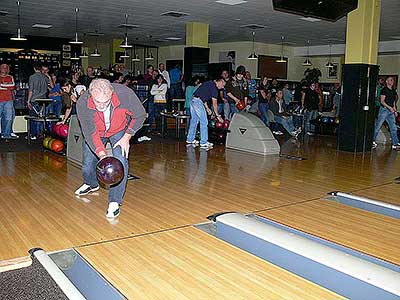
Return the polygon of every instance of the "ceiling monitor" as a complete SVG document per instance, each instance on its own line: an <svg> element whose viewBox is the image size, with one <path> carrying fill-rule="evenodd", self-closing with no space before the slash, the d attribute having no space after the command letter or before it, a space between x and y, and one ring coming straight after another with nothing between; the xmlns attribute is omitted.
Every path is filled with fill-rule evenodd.
<svg viewBox="0 0 400 300"><path fill-rule="evenodd" d="M311 17L325 20L329 21L334 22L346 15L350 12L358 7L358 0L308 0L304 1L294 0L273 0L273 7L275 10L304 16L305 17Z"/></svg>

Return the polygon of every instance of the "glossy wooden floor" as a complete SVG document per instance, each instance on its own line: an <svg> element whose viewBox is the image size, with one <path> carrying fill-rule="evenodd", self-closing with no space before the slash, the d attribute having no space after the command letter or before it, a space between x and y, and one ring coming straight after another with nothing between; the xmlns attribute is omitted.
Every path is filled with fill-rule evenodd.
<svg viewBox="0 0 400 300"><path fill-rule="evenodd" d="M226 151L222 146L207 152L191 148L187 149L184 144L155 142L151 144L135 145L131 154L130 171L142 179L129 182L121 215L117 224L110 224L104 217L108 196L104 189L93 195L80 198L75 197L73 192L82 183L80 169L51 153L36 152L0 154L0 206L0 236L4 242L0 246L0 260L24 256L30 247L41 247L50 251L199 223L205 221L206 216L221 211L251 212L298 203L325 196L328 191L336 190L347 191L361 190L392 181L400 171L400 160L395 152L390 151L364 156L336 152L332 141L316 140L303 146L289 141L281 147L283 153L307 157L302 161L291 160L275 157L261 157L233 151Z"/></svg>
<svg viewBox="0 0 400 300"><path fill-rule="evenodd" d="M116 222L109 223L104 216L107 205L107 192L103 190L86 197L75 197L73 192L82 182L80 169L51 153L36 152L0 154L0 260L25 256L31 247L40 247L48 251L75 247L104 272L105 276L115 283L120 282L122 291L134 296L145 288L144 283L152 280L165 280L163 270L155 266L151 272L140 266L144 273L136 287L130 289L126 286L136 278L137 273L126 268L124 264L114 268L106 265L107 249L111 248L119 251L115 259L125 261L125 256L134 258L142 248L144 259L148 262L155 257L152 249L145 250L146 245L153 248L160 240L168 251L163 259L178 263L185 255L175 249L177 244L189 242L192 252L198 242L212 238L192 233L191 225L206 221L207 216L221 211L260 212L270 217L276 213L276 220L285 221L292 226L303 224L303 229L316 234L326 231L336 231L338 242L397 263L400 256L394 246L399 244L397 220L382 219L358 210L348 218L344 226L351 226L364 221L367 238L357 237L359 232L340 231L341 218L335 218L338 204L320 200L327 192L337 190L359 194L376 192L377 200L381 186L390 186L393 200L400 186L391 182L400 174L400 159L396 152L383 148L364 156L336 152L334 139L324 138L308 139L303 143L288 141L281 146L282 153L307 158L302 161L276 157L264 157L233 151L226 151L221 145L208 152L179 143L154 141L147 144L134 145L130 158L130 172L141 178L128 183L121 215ZM301 218L303 213L306 217L311 208L321 216L328 211L332 212L329 221L315 217ZM377 230L382 226L372 222L384 222L395 234L386 238ZM174 287L168 287L175 299L186 298ZM214 264L221 252L214 257L210 249L208 265ZM222 290L231 289L231 279L225 279ZM171 266L170 270L182 275L182 266ZM199 282L198 290L200 294L210 286ZM158 299L154 292L148 291L150 299ZM314 296L319 298L324 292L315 291ZM226 246L220 246L221 242L213 240L217 248ZM236 250L230 246L231 255L236 255ZM190 288L183 288L182 293L190 293ZM246 290L239 294L247 299ZM139 262L135 262L132 268L139 268ZM251 287L258 290L260 282ZM249 254L244 260L253 260ZM270 299L264 293L262 299ZM300 221L293 220L298 215Z"/></svg>
<svg viewBox="0 0 400 300"><path fill-rule="evenodd" d="M396 264L400 265L400 220L375 213L373 213L338 203L333 201L321 199L295 205L259 212L258 214L278 222L289 226L312 234L345 246L374 256Z"/></svg>
<svg viewBox="0 0 400 300"><path fill-rule="evenodd" d="M240 299L310 300L345 299L340 296L249 254L192 227L178 229L114 242L78 248L79 252L112 283L129 299L227 299L231 300Z"/></svg>

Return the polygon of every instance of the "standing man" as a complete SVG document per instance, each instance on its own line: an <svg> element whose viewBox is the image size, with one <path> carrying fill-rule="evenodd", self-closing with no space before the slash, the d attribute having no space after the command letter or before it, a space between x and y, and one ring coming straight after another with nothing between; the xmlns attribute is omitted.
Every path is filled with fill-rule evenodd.
<svg viewBox="0 0 400 300"><path fill-rule="evenodd" d="M186 143L196 145L199 143L195 140L195 136L198 123L200 122L200 134L201 136L200 147L207 150L212 148L213 144L208 141L208 123L207 114L210 115L212 114L212 110L208 106L208 102L211 100L214 112L218 112L217 99L218 95L218 91L224 88L225 84L225 80L222 78L218 78L217 80L204 82L194 93L192 101L190 106L191 114L190 125ZM218 121L222 123L223 121L220 115L216 114Z"/></svg>
<svg viewBox="0 0 400 300"><path fill-rule="evenodd" d="M77 102L77 113L81 126L84 139L83 148L83 156L82 169L84 184L74 192L77 195L85 195L99 189L99 184L96 177L96 168L97 162L107 156L105 145L109 142L111 143L113 156L120 160L124 166L124 175L123 179L119 184L115 185L110 188L108 198L109 202L108 209L106 213L106 218L116 218L120 213L120 209L125 191L128 173L128 158L130 146L130 139L142 126L146 116L145 110L139 99L133 91L127 87L120 84L111 84L107 79L94 79L89 86L89 90L82 95Z"/></svg>
<svg viewBox="0 0 400 300"><path fill-rule="evenodd" d="M310 84L309 88L308 88L302 92L302 100L301 98L302 108L306 108L305 117L305 130L307 135L314 135L315 129L315 125L314 125L309 121L316 119L318 115L318 112L320 100L319 95L315 90L316 85L315 82L314 82Z"/></svg>
<svg viewBox="0 0 400 300"><path fill-rule="evenodd" d="M223 106L224 118L230 120L230 106L226 90L226 88L220 90L220 96L223 101ZM221 77L225 80L226 84L229 81L230 77L230 75L228 71L227 70L223 70L221 73Z"/></svg>
<svg viewBox="0 0 400 300"><path fill-rule="evenodd" d="M167 84L169 90L170 88L170 83L171 85L169 73L168 72L165 68L165 67L164 63L160 63L159 66L159 74L161 74L164 78Z"/></svg>
<svg viewBox="0 0 400 300"><path fill-rule="evenodd" d="M179 65L177 65L169 72L170 78L170 98L173 99L181 99L182 97L182 73L179 67Z"/></svg>
<svg viewBox="0 0 400 300"><path fill-rule="evenodd" d="M397 114L396 103L398 99L397 93L394 87L394 78L389 76L386 80L386 86L381 90L380 97L381 105L375 127L373 143L373 148L377 147L376 139L378 135L380 129L384 122L386 121L389 127L392 141L392 150L400 150L400 146L399 141L397 134L396 119Z"/></svg>
<svg viewBox="0 0 400 300"><path fill-rule="evenodd" d="M231 116L238 111L236 104L241 101L245 101L245 105L247 105L248 91L248 83L244 76L246 71L244 66L238 66L236 70L235 75L227 82L226 87L227 96L230 103L230 112Z"/></svg>
<svg viewBox="0 0 400 300"><path fill-rule="evenodd" d="M29 116L38 116L40 112L41 106L35 101L38 99L42 99L47 98L48 88L49 83L46 77L42 73L42 64L39 62L35 62L33 65L34 70L34 74L29 77L29 83L28 100L27 104L29 109ZM27 138L29 138L32 140L36 140L43 126L40 122L36 122L30 119L30 132L31 136Z"/></svg>
<svg viewBox="0 0 400 300"><path fill-rule="evenodd" d="M0 64L0 107L1 129L1 138L6 139L17 138L19 137L12 132L13 120L15 114L14 109L14 102L13 104L15 85L13 77L9 73L9 66L6 64Z"/></svg>
<svg viewBox="0 0 400 300"><path fill-rule="evenodd" d="M86 71L86 75L82 75L80 79L78 80L88 89L91 82L96 76L94 74L94 70L92 66L88 66Z"/></svg>

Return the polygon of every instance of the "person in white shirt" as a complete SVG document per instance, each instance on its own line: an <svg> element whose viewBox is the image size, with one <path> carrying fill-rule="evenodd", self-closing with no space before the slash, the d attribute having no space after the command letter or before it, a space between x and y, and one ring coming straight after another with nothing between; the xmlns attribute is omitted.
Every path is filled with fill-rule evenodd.
<svg viewBox="0 0 400 300"><path fill-rule="evenodd" d="M155 79L155 83L152 86L150 93L154 98L154 106L156 125L156 130L159 131L161 130L161 117L160 112L164 111L166 107L167 102L166 95L168 88L168 86L163 76L164 75L158 74ZM149 125L152 126L152 124Z"/></svg>
<svg viewBox="0 0 400 300"><path fill-rule="evenodd" d="M160 63L159 66L159 74L161 74L165 80L167 84L168 90L170 87L170 79L168 71L165 69L165 65L162 63Z"/></svg>

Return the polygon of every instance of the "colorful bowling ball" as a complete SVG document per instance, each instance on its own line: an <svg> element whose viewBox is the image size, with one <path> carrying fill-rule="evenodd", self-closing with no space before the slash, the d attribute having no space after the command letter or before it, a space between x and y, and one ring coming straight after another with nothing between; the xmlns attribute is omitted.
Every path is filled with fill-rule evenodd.
<svg viewBox="0 0 400 300"><path fill-rule="evenodd" d="M220 134L218 134L218 139L223 140L225 137L226 136L222 133Z"/></svg>
<svg viewBox="0 0 400 300"><path fill-rule="evenodd" d="M396 118L396 122L399 123L400 123L400 114L398 114Z"/></svg>
<svg viewBox="0 0 400 300"><path fill-rule="evenodd" d="M48 148L48 144L51 138L52 137L47 137L43 139L43 146L44 148Z"/></svg>
<svg viewBox="0 0 400 300"><path fill-rule="evenodd" d="M54 140L51 145L51 150L57 153L60 153L64 148L64 143L60 140L56 139L58 140Z"/></svg>
<svg viewBox="0 0 400 300"><path fill-rule="evenodd" d="M339 124L339 118L337 116L335 119L335 123L338 124Z"/></svg>
<svg viewBox="0 0 400 300"><path fill-rule="evenodd" d="M246 106L244 101L240 101L236 104L236 108L240 111L242 111Z"/></svg>
<svg viewBox="0 0 400 300"><path fill-rule="evenodd" d="M96 176L99 182L106 186L109 186L117 184L123 179L124 175L124 168L122 163L119 159L109 156L102 159L97 163L96 168Z"/></svg>
<svg viewBox="0 0 400 300"><path fill-rule="evenodd" d="M215 128L216 126L216 120L215 119L211 119L209 122L209 127L211 128Z"/></svg>
<svg viewBox="0 0 400 300"><path fill-rule="evenodd" d="M220 129L224 127L224 123L222 122L217 121L216 124L216 128L219 128Z"/></svg>
<svg viewBox="0 0 400 300"><path fill-rule="evenodd" d="M226 119L225 121L224 119L224 127L222 128L227 129L229 128L230 121Z"/></svg>
<svg viewBox="0 0 400 300"><path fill-rule="evenodd" d="M52 149L52 143L57 139L51 138L48 143L47 146L48 149Z"/></svg>
<svg viewBox="0 0 400 300"><path fill-rule="evenodd" d="M68 135L69 126L65 124L61 124L59 127L58 131L58 135L61 137L65 138L69 136Z"/></svg>
<svg viewBox="0 0 400 300"><path fill-rule="evenodd" d="M59 132L60 124L55 124L53 127L53 133L58 136L59 134Z"/></svg>

